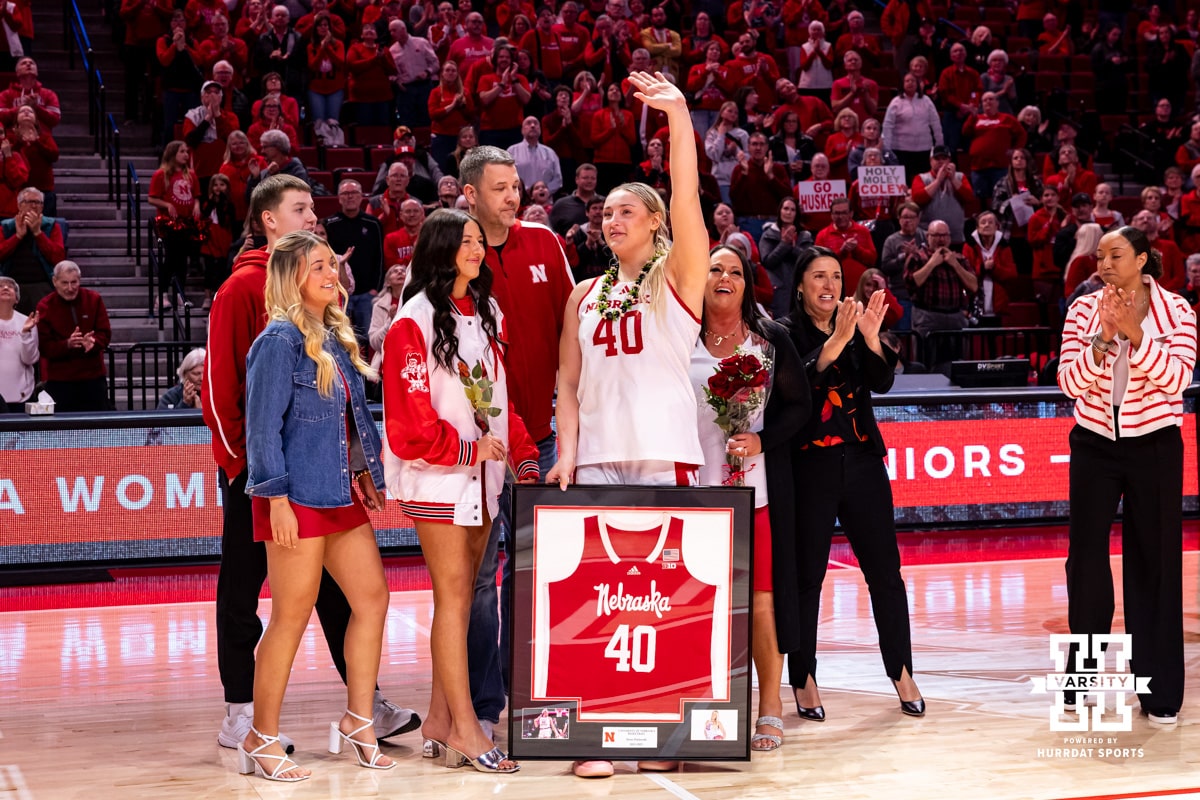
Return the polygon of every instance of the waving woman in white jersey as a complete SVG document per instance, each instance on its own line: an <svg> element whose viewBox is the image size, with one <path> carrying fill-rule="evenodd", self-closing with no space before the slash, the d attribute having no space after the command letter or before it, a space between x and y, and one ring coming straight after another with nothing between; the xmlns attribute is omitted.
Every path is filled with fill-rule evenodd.
<svg viewBox="0 0 1200 800"><path fill-rule="evenodd" d="M608 194L603 211L603 235L618 263L599 278L578 285L570 297L561 340L557 411L559 459L546 478L565 489L569 483L600 484L695 485L702 458L697 426L695 394L687 371L699 331L708 266L708 238L701 211L695 138L686 102L680 91L660 74L632 73L629 78L643 104L667 114L670 130L672 237L667 232L667 210L655 189L643 183L622 184ZM575 775L602 778L613 773L610 762L588 761L575 764ZM673 768L673 762L642 762L641 768Z"/></svg>
<svg viewBox="0 0 1200 800"><path fill-rule="evenodd" d="M546 479L566 487L569 483L678 485L703 461L695 417L695 396L688 377L689 358L699 332L708 260L708 241L699 200L696 143L684 95L659 74L635 73L629 76L642 103L667 113L670 128L671 196L671 237L667 231L667 213L659 194L642 182L623 184L608 194L603 211L602 233L618 264L601 277L577 285L569 300L561 342L557 412L560 458Z"/></svg>

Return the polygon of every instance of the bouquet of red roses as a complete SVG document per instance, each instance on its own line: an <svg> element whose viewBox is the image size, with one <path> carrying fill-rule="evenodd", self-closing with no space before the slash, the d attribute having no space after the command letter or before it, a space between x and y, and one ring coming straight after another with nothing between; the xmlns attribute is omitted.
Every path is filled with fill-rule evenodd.
<svg viewBox="0 0 1200 800"><path fill-rule="evenodd" d="M770 382L771 359L766 348L762 357L739 349L719 362L716 370L703 388L707 403L716 413L716 423L727 437L748 432L765 406ZM729 475L725 485L744 486L743 457L726 453Z"/></svg>

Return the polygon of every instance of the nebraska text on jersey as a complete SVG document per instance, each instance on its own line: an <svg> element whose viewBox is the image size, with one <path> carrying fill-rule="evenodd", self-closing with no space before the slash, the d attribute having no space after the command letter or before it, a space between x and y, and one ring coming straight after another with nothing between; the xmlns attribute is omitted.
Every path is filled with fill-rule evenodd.
<svg viewBox="0 0 1200 800"><path fill-rule="evenodd" d="M728 549L711 540L711 524L664 513L652 529L618 530L609 511L604 520L582 508L568 522L542 511L535 514L535 530L543 524L554 528L554 542L535 546L535 586L532 686L533 701L577 700L577 718L584 721L681 721L688 701L726 700L729 696L730 616L729 606L730 560ZM695 562L685 556L668 563L661 557L669 550L681 555L687 526Z"/></svg>
<svg viewBox="0 0 1200 800"><path fill-rule="evenodd" d="M651 580L649 593L640 596L625 593L623 583L619 581L615 594L610 594L609 583L603 583L594 587L598 594L597 601L597 616L604 616L626 611L653 612L660 620L666 612L671 612L670 597L662 595L657 589L656 581Z"/></svg>

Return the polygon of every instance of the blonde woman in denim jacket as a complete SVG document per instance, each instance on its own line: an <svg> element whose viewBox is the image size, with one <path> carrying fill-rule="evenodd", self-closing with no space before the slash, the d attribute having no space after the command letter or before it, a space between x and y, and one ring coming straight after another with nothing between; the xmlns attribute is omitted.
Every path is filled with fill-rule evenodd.
<svg viewBox="0 0 1200 800"><path fill-rule="evenodd" d="M340 308L346 294L338 281L337 260L326 241L311 232L297 231L278 240L267 264L266 307L270 322L251 347L247 360L247 493L253 496L254 540L266 542L268 573L273 598L271 619L257 651L254 691L254 724L239 750L239 768L242 773L258 772L268 779L291 782L307 779L311 773L286 757L278 739L280 709L294 657L315 603L324 567L345 593L352 610L345 641L347 697L346 712L331 725L329 747L336 754L347 744L361 766L388 770L395 762L381 754L373 731L372 712L389 593L367 509L381 509L384 478L380 458L380 437L367 406L362 377L375 374L363 360L347 317Z"/></svg>

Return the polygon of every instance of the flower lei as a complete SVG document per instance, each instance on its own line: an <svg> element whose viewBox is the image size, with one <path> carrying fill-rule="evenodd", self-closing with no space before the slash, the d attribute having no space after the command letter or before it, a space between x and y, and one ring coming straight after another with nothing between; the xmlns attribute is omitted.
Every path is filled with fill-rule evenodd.
<svg viewBox="0 0 1200 800"><path fill-rule="evenodd" d="M642 284L655 263L665 255L665 251L657 248L653 255L642 268L633 285L626 296L616 308L610 307L610 293L616 282L620 264L615 264L608 269L603 276L597 301L597 306L602 317L611 322L615 322L630 310L636 303L640 294Z"/></svg>

